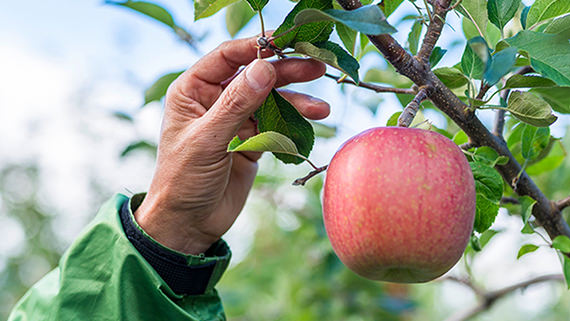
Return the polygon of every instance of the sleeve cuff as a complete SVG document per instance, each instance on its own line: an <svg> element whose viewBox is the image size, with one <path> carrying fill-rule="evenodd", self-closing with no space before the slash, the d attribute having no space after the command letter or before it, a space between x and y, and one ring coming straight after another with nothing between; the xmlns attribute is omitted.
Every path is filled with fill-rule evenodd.
<svg viewBox="0 0 570 321"><path fill-rule="evenodd" d="M134 218L133 213L144 200L145 194L137 194L121 205L120 218L127 237L136 249L155 270L165 282L176 294L185 295L200 295L212 291L226 269L229 263L231 252L226 242L221 239L212 245L206 252L199 255L187 255L168 248L159 243L151 237L139 226Z"/></svg>

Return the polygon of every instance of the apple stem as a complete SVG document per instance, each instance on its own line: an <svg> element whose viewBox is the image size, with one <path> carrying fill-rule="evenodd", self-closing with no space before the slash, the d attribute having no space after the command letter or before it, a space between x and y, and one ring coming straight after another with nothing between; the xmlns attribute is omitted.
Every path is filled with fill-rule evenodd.
<svg viewBox="0 0 570 321"><path fill-rule="evenodd" d="M413 120L416 115L420 105L424 100L428 98L428 91L429 87L425 86L421 86L413 100L406 106L401 114L398 119L398 127L409 127Z"/></svg>
<svg viewBox="0 0 570 321"><path fill-rule="evenodd" d="M326 166L319 167L314 170L310 172L304 177L296 179L296 180L291 184L296 186L299 185L304 186L307 181L311 178L324 171L328 168L328 165L324 165Z"/></svg>

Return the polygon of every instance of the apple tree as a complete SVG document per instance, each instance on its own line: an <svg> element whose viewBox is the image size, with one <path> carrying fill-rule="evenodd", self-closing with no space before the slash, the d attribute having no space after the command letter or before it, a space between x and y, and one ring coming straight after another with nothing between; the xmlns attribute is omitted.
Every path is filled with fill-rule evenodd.
<svg viewBox="0 0 570 321"><path fill-rule="evenodd" d="M570 180L563 178L553 185L547 183L557 181L551 173L564 166L566 151L560 137L552 135L551 127L568 124L570 109L570 2L563 0L537 0L527 5L520 0L408 0L415 12L400 19L413 22L404 46L391 35L398 31L397 24L388 22L388 18L397 16L405 0L384 0L374 4L369 0L299 0L280 19L278 28L271 33L265 31L264 9L269 0L194 0L194 20L206 19L224 9L228 33L233 37L248 23L259 23L258 52L271 52L279 59L300 55L319 60L331 67L325 76L338 83L340 91L345 86L354 86L378 95L395 95L403 109L389 117L386 127L413 127L437 132L456 144L469 164L474 183L475 214L472 230L467 231L469 240L463 256L468 264L498 231L491 228L501 207L520 217L523 234L539 234L543 240L543 244L527 243L516 254L518 258L546 245L560 256L560 275L541 276L495 291L487 292L475 286L471 279L447 278L469 285L481 299L481 304L457 315L452 320L465 320L487 309L499 298L517 289L545 281L565 279L570 288L570 229L564 209L570 206ZM288 164L308 163L313 170L293 181L293 185L321 186L321 175L329 165L316 164L309 159L316 135L332 128L305 120L277 90L273 90L255 114L260 134L243 141L238 136L228 145L228 151L271 151L279 161ZM154 2L130 1L108 3L131 9L147 16L168 27L183 41L193 48L198 46L197 36L177 24L169 12ZM169 85L182 71L164 75L145 91L145 104L162 99ZM460 33L463 38L460 58L452 59L451 49L437 43L443 33ZM435 127L421 110L437 111L445 121ZM128 146L124 154L140 148L152 150L155 146L142 140ZM371 54L383 57L374 64L362 62ZM492 122L484 121L482 115L494 114Z"/></svg>

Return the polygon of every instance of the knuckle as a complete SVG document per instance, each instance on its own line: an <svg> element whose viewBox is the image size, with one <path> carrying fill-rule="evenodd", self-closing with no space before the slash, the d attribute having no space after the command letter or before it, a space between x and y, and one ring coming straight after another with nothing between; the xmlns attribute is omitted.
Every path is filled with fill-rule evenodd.
<svg viewBox="0 0 570 321"><path fill-rule="evenodd" d="M220 107L230 114L242 114L247 108L251 99L246 90L241 88L237 88L237 86L229 86L226 90L226 92L222 95L220 103L221 105Z"/></svg>

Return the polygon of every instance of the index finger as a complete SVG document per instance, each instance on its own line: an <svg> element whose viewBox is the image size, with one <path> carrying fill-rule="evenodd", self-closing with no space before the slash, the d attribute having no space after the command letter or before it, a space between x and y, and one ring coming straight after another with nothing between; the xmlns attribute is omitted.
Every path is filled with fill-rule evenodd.
<svg viewBox="0 0 570 321"><path fill-rule="evenodd" d="M257 36L248 38L228 41L224 42L210 53L203 57L191 68L187 71L190 77L195 77L203 81L211 84L218 85L222 82L235 74L241 66L247 65L252 61L257 58ZM270 50L262 50L262 57L268 57L274 54Z"/></svg>

